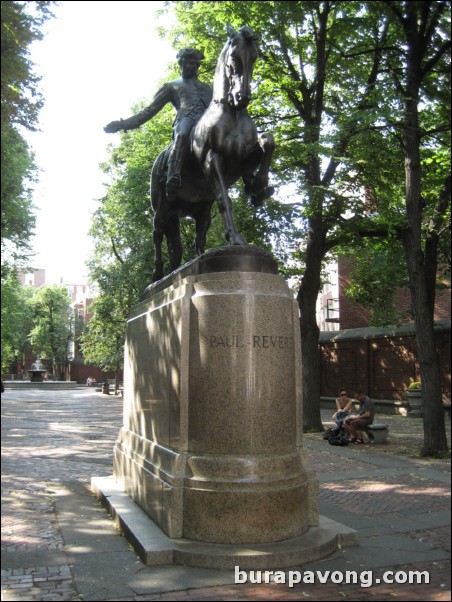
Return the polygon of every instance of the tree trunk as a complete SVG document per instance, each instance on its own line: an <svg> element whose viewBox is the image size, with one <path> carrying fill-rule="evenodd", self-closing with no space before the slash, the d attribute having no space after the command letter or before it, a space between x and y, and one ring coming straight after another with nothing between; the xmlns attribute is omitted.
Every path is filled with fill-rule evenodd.
<svg viewBox="0 0 452 602"><path fill-rule="evenodd" d="M316 303L320 288L321 265L324 255L324 247L321 220L316 221L311 218L307 243L305 271L297 297L300 313L302 365L302 385L303 425L304 431L323 431L320 410L320 360L318 344L319 340L319 329L316 319Z"/></svg>
<svg viewBox="0 0 452 602"><path fill-rule="evenodd" d="M432 304L432 292L428 290L428 281L431 281L431 265L426 265L426 258L423 251L421 230L423 210L421 187L420 134L418 119L418 103L420 84L419 69L412 68L408 73L407 96L405 102L405 119L403 137L405 157L406 189L406 206L408 225L403 237L404 248L407 260L412 304L414 314L418 357L420 368L423 399L424 444L421 454L425 456L442 456L447 450L447 442L442 397L440 371L434 336L434 301ZM411 65L417 65L417 58L411 55ZM409 54L414 55L418 49L414 48Z"/></svg>
<svg viewBox="0 0 452 602"><path fill-rule="evenodd" d="M417 352L420 368L422 392L422 407L424 427L424 444L421 454L425 456L436 456L444 454L448 449L442 400L441 377L434 335L434 328L433 313L430 306L425 274L424 257L422 251L413 244L413 237L409 231L404 238L404 245L407 259L410 282L411 297L415 320Z"/></svg>

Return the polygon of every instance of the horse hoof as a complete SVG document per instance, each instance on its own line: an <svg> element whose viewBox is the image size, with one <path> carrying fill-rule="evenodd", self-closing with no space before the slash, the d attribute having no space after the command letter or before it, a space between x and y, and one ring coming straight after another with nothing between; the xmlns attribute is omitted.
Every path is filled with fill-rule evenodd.
<svg viewBox="0 0 452 602"><path fill-rule="evenodd" d="M253 195L251 195L250 199L253 206L258 207L262 205L264 201L274 195L275 189L273 186L269 186L271 187L267 187L261 191L257 194Z"/></svg>
<svg viewBox="0 0 452 602"><path fill-rule="evenodd" d="M152 275L152 283L153 283L157 282L163 278L163 271L157 271L155 269Z"/></svg>
<svg viewBox="0 0 452 602"><path fill-rule="evenodd" d="M245 239L239 234L234 234L236 235L231 235L229 238L229 244L232 245L240 246L244 246L247 244Z"/></svg>
<svg viewBox="0 0 452 602"><path fill-rule="evenodd" d="M269 198L273 196L275 192L275 188L272 186L268 186L270 187L265 188L264 193L266 195L264 199Z"/></svg>

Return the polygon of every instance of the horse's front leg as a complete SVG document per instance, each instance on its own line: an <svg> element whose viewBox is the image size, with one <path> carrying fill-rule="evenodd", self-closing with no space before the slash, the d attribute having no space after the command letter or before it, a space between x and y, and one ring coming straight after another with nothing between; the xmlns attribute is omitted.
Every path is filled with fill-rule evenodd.
<svg viewBox="0 0 452 602"><path fill-rule="evenodd" d="M152 277L152 282L156 282L163 278L163 264L162 249L162 245L164 234L164 227L156 212L154 219L154 225L153 236L155 255L155 262L154 269Z"/></svg>
<svg viewBox="0 0 452 602"><path fill-rule="evenodd" d="M206 242L207 233L210 226L211 220L211 206L210 202L202 205L201 204L199 209L194 216L196 225L196 234L194 246L196 252L199 256L203 254L205 248Z"/></svg>
<svg viewBox="0 0 452 602"><path fill-rule="evenodd" d="M232 245L246 245L246 241L238 232L233 219L232 208L232 203L230 198L224 181L222 167L222 161L218 155L210 151L208 156L209 170L214 183L219 210L223 221L225 232L225 236L228 242Z"/></svg>
<svg viewBox="0 0 452 602"><path fill-rule="evenodd" d="M242 177L245 185L245 190L250 196L250 200L254 206L260 206L264 200L272 196L274 192L274 187L269 187L268 183L270 167L273 154L275 147L275 142L272 134L265 133L258 136L259 152L260 157L256 159L254 153L247 159L244 172Z"/></svg>

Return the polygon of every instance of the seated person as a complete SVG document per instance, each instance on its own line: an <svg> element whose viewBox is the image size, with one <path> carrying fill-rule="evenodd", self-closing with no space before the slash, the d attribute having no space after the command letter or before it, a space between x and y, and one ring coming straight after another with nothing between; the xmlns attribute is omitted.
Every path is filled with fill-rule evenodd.
<svg viewBox="0 0 452 602"><path fill-rule="evenodd" d="M353 415L347 416L343 422L343 426L349 435L351 443L363 444L362 432L366 427L367 425L372 424L375 413L375 407L373 401L360 390L357 390L354 395L361 405L357 416Z"/></svg>
<svg viewBox="0 0 452 602"><path fill-rule="evenodd" d="M336 405L337 411L333 414L332 419L335 420L337 425L340 426L342 421L349 415L352 404L354 400L348 397L348 395L345 389L340 389L340 396L336 400Z"/></svg>

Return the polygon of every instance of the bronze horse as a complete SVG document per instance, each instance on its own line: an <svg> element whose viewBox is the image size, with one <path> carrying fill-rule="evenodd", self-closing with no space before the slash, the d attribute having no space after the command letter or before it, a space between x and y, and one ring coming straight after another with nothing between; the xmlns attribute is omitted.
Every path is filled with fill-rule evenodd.
<svg viewBox="0 0 452 602"><path fill-rule="evenodd" d="M228 25L228 39L220 54L215 71L212 101L192 131L190 149L185 156L181 171L182 186L173 198L167 199L166 176L169 147L158 155L151 172L151 201L155 212L154 223L155 267L153 275L153 283L163 278L162 242L164 235L167 239L171 271L181 265L182 255L179 222L179 217L193 217L196 225L195 250L200 255L204 252L206 236L211 220L211 208L216 198L223 221L226 240L232 245L246 245L246 241L239 233L234 223L231 200L228 195L228 188L242 178L253 205L258 206L274 192L273 188L268 186L269 169L274 148L274 140L271 134L258 135L256 127L247 112L251 92L250 88L254 64L257 58L256 37L248 26L244 26L238 32Z"/></svg>

